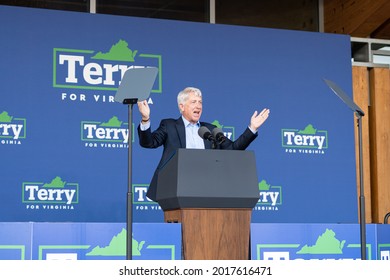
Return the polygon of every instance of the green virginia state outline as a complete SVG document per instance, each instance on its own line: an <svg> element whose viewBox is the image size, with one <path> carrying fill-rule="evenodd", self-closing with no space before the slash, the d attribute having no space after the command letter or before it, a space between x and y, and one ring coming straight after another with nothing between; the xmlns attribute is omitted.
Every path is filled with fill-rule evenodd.
<svg viewBox="0 0 390 280"><path fill-rule="evenodd" d="M340 241L335 237L336 235L334 231L329 229L325 229L327 230L321 235L317 238L315 245L311 246L305 245L295 254L343 254L342 250L344 246L346 241L344 240Z"/></svg>
<svg viewBox="0 0 390 280"><path fill-rule="evenodd" d="M108 246L102 247L98 246L94 247L91 251L86 254L88 256L126 256L126 249L127 231L123 228L121 232L117 235L112 238ZM141 252L144 246L145 242L144 240L139 242L132 237L132 256L142 256ZM146 248L151 249L166 249L170 250L171 254L171 260L175 260L175 245L150 245Z"/></svg>
<svg viewBox="0 0 390 280"><path fill-rule="evenodd" d="M124 40L120 39L117 43L113 45L107 53L98 52L98 53L90 58L94 59L105 60L122 61L133 62L135 61L135 57L138 51L136 50L134 51L128 48L128 43Z"/></svg>

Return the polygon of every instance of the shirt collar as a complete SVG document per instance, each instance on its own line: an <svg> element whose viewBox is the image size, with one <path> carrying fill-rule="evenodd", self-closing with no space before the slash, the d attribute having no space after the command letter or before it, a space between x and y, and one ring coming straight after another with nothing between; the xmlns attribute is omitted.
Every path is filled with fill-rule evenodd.
<svg viewBox="0 0 390 280"><path fill-rule="evenodd" d="M182 116L183 121L185 126L186 127L190 125L200 127L200 122L198 121L195 125L191 123L186 119Z"/></svg>

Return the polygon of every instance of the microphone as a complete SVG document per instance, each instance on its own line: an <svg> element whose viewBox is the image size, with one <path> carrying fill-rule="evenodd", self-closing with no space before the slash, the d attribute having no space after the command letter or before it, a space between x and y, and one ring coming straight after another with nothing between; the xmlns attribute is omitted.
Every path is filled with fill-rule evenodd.
<svg viewBox="0 0 390 280"><path fill-rule="evenodd" d="M221 128L216 127L216 128L213 129L212 134L214 138L214 140L215 138L218 144L219 144L223 143L226 139L226 137L223 132Z"/></svg>
<svg viewBox="0 0 390 280"><path fill-rule="evenodd" d="M198 135L203 139L210 140L208 141L213 141L215 140L212 134L208 128L204 126L201 126L198 130Z"/></svg>

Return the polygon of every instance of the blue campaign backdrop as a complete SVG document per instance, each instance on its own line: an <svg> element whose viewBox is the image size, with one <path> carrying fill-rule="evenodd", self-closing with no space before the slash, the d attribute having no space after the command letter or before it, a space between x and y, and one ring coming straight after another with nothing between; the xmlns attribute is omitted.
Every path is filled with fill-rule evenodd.
<svg viewBox="0 0 390 280"><path fill-rule="evenodd" d="M128 131L128 107L113 100L123 73L129 66L153 66L160 69L150 97L152 128L156 128L162 118L179 117L176 101L177 93L188 85L202 89L204 102L202 120L212 122L220 126L228 137L235 139L247 126L254 111L270 107L271 115L259 131L259 137L248 147L256 153L260 199L253 211L252 222L343 223L357 222L357 203L353 112L324 84L324 79L332 80L351 96L351 80L350 37L342 35L151 19L0 6L0 34L2 41L0 48L1 97L0 108L0 200L1 222L21 221L48 222L126 222L127 170L127 138L132 135L133 151L133 222L163 222L163 213L156 203L147 200L145 194L151 177L161 154L161 149L147 150L139 146L135 128L141 119L135 107L132 132Z"/></svg>

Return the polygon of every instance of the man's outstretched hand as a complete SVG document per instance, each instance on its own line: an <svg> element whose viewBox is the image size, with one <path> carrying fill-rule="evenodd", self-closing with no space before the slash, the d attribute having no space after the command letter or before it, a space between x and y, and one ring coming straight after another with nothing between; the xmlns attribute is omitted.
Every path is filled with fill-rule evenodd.
<svg viewBox="0 0 390 280"><path fill-rule="evenodd" d="M250 128L255 131L257 131L260 127L267 119L269 117L270 111L269 109L265 108L259 114L258 111L255 111L251 118L250 123Z"/></svg>

